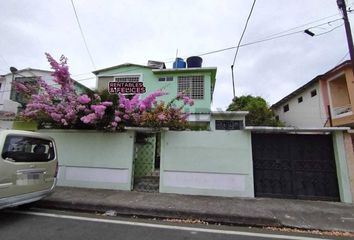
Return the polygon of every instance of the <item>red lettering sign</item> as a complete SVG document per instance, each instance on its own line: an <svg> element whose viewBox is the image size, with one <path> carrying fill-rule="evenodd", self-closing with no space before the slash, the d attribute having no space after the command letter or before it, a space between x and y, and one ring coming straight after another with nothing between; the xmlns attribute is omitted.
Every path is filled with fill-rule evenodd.
<svg viewBox="0 0 354 240"><path fill-rule="evenodd" d="M143 82L117 82L113 81L115 82L109 82L108 85L108 89L109 93L114 94L119 94L117 93L126 94L141 94L146 92L146 88L144 87Z"/></svg>

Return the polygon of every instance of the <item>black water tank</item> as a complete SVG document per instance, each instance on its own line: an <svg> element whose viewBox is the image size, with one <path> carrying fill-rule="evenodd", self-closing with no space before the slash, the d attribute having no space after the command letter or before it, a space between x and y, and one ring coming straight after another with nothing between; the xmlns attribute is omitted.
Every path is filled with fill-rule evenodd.
<svg viewBox="0 0 354 240"><path fill-rule="evenodd" d="M197 56L194 56L187 58L187 67L190 68L199 68L203 65L202 64L203 59L201 57Z"/></svg>

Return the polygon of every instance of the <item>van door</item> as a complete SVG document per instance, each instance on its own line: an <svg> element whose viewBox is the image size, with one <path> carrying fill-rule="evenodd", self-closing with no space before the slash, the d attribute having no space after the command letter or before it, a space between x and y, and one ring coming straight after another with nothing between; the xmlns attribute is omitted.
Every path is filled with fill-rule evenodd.
<svg viewBox="0 0 354 240"><path fill-rule="evenodd" d="M55 179L57 163L54 141L49 138L42 138L33 133L33 136L30 134L8 134L3 142L0 163L0 198L13 196L50 189L55 183Z"/></svg>

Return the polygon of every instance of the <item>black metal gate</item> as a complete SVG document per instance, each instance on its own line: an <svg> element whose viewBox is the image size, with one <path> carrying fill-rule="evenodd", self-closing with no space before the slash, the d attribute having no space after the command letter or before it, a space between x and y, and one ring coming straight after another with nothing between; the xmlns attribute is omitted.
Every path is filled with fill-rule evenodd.
<svg viewBox="0 0 354 240"><path fill-rule="evenodd" d="M255 192L256 197L269 197L290 198L320 200L339 201L339 195L336 168L331 135L317 134L287 134L283 133L279 134L271 133L252 133L252 144Z"/></svg>

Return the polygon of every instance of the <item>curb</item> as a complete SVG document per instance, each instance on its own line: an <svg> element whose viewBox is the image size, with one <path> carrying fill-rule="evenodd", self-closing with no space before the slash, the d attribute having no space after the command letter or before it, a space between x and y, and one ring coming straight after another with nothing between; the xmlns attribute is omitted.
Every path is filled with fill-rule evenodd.
<svg viewBox="0 0 354 240"><path fill-rule="evenodd" d="M137 216L149 218L159 218L196 219L208 222L219 223L231 225L266 227L279 227L283 226L278 219L268 218L261 218L249 216L231 215L224 215L194 211L182 211L169 209L169 210L162 208L136 208L119 205L109 205L97 204L97 205L81 202L62 201L58 201L47 199L43 199L33 205L40 208L46 208L62 210L67 210L87 212L105 212L111 210L116 211L118 215L133 216Z"/></svg>

